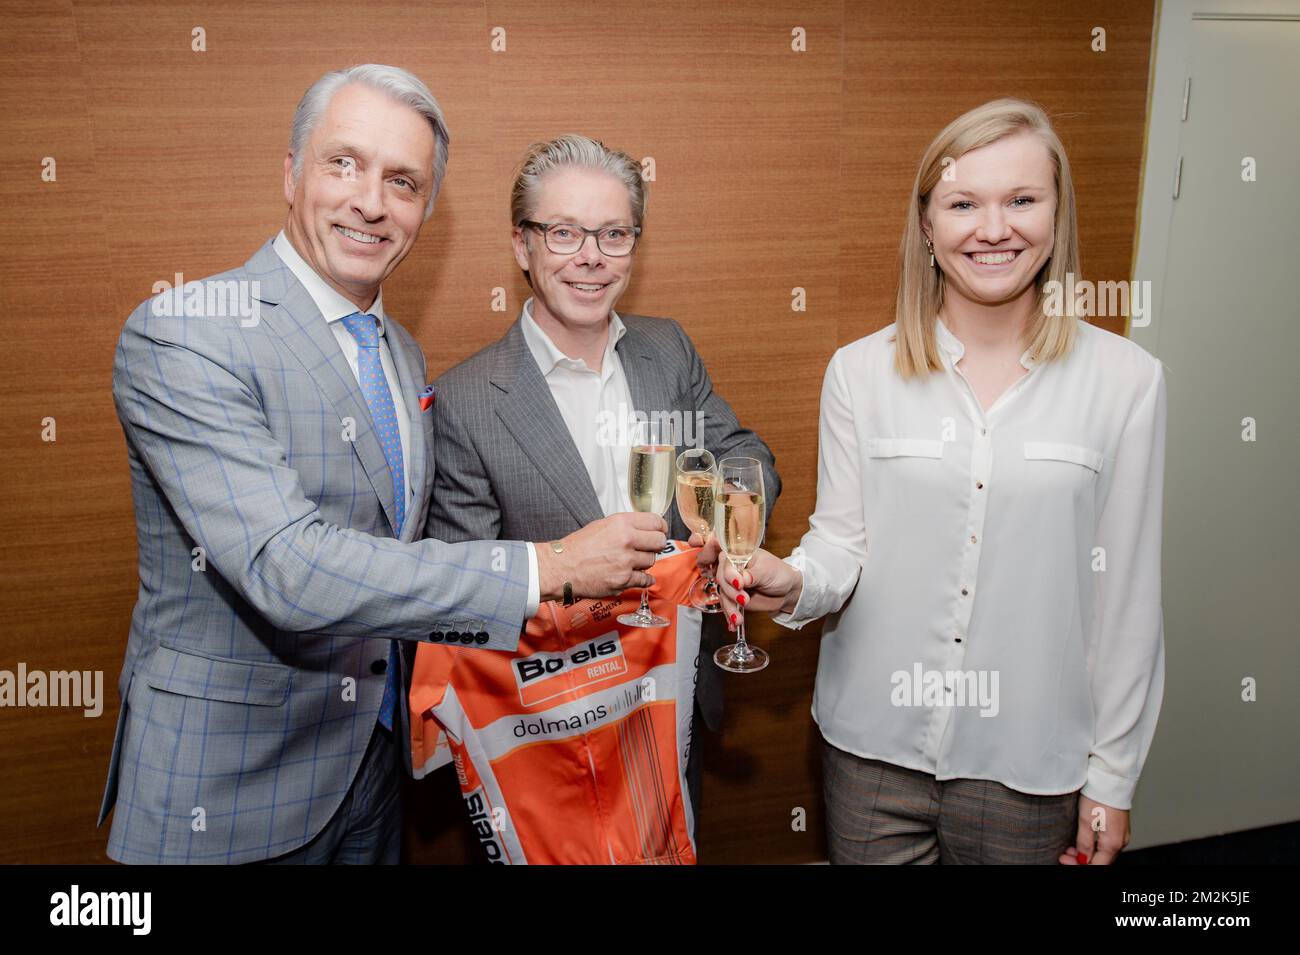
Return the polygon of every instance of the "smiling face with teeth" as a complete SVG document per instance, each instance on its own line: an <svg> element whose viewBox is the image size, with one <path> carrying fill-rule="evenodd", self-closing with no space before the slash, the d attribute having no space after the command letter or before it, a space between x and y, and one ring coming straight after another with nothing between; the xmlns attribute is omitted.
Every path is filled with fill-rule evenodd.
<svg viewBox="0 0 1300 955"><path fill-rule="evenodd" d="M956 159L954 178L940 181L931 192L922 220L922 229L933 244L936 263L943 273L945 299L954 295L976 306L1001 306L1011 303L1026 304L1038 294L1033 280L1052 253L1057 203L1054 166L1045 143L1028 131L1014 134L968 152Z"/></svg>
<svg viewBox="0 0 1300 955"><path fill-rule="evenodd" d="M550 252L542 235L533 229L516 227L513 232L513 247L518 266L528 271L533 289L532 317L561 350L569 352L566 343L585 351L580 344L604 333L612 310L630 280L634 254L608 257L598 250L594 236L588 236L578 252L564 256ZM593 230L616 224L633 225L633 212L627 186L609 172L581 167L562 167L547 174L540 182L535 205L527 218L546 223L568 222Z"/></svg>
<svg viewBox="0 0 1300 955"><path fill-rule="evenodd" d="M291 152L285 159L284 192L290 207L284 230L297 251L328 284L363 310L373 303L382 282L407 255L418 236L433 180L435 138L429 122L417 112L384 93L357 83L338 89L310 137L299 180L293 181Z"/></svg>

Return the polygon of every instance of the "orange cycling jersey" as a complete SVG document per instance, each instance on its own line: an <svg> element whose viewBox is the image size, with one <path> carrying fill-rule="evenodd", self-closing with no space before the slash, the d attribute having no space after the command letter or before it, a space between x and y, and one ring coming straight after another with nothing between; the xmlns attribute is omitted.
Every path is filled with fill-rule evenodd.
<svg viewBox="0 0 1300 955"><path fill-rule="evenodd" d="M475 830L491 862L561 864L694 864L693 815L685 783L702 615L685 603L698 574L695 548L671 541L652 568L651 611L671 621L669 627L653 629L621 625L616 617L637 610L641 590L629 590L617 597L580 601L569 607L547 601L527 624L515 651L467 650L451 644L421 644L417 650L410 696L413 772L418 779L442 763L437 754L443 732Z"/></svg>

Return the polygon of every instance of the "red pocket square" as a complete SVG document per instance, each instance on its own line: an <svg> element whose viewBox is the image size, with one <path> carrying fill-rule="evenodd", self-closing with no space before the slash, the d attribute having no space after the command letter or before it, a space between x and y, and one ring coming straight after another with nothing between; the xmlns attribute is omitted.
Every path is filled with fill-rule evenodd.
<svg viewBox="0 0 1300 955"><path fill-rule="evenodd" d="M419 398L420 407L422 412L427 412L433 406L435 399L435 394L433 386L429 385L420 393Z"/></svg>

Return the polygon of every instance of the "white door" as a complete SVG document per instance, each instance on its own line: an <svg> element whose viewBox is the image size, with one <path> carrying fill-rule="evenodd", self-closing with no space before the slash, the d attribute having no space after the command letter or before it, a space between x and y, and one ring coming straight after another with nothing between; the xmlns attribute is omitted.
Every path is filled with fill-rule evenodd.
<svg viewBox="0 0 1300 955"><path fill-rule="evenodd" d="M1163 135L1155 120L1183 110L1163 126L1166 142L1150 147L1144 191L1159 190L1156 203L1145 199L1138 277L1153 280L1158 312L1149 328L1132 328L1132 337L1165 362L1169 398L1163 584L1167 662L1166 694L1158 730L1133 810L1134 848L1300 819L1300 251L1300 18L1193 15L1173 27L1178 45L1157 48L1157 70L1186 68L1176 83L1156 81L1155 93L1178 101L1153 103L1151 136ZM1243 681L1255 681L1255 702L1243 701ZM1161 270L1158 244L1167 250ZM1154 155L1169 165L1152 167Z"/></svg>

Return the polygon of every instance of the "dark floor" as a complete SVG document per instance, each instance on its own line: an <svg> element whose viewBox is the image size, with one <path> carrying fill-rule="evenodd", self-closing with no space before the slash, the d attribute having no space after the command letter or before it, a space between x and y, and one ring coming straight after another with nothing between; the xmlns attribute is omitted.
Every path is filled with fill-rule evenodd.
<svg viewBox="0 0 1300 955"><path fill-rule="evenodd" d="M1293 865L1300 863L1300 822L1293 822L1259 829L1124 852L1116 860L1117 865Z"/></svg>

